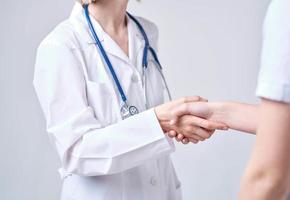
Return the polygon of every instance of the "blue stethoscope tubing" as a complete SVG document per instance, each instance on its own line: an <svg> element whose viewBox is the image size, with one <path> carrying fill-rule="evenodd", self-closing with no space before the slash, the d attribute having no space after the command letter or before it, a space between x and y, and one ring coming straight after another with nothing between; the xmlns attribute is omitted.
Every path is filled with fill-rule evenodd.
<svg viewBox="0 0 290 200"><path fill-rule="evenodd" d="M121 110L121 113L124 109L128 111L128 115L131 116L136 114L140 111L134 106L129 106L127 103L127 98L121 85L113 66L95 30L92 23L89 12L88 5L89 4L85 5L84 4L85 15L89 28L99 50L111 74L119 92L121 97L124 104ZM145 43L143 54L142 62L143 72L143 85L146 87L146 70L148 67L148 53L150 52L156 64L156 67L161 75L167 91L169 99L170 101L172 98L167 83L164 76L162 72L162 67L155 51L150 45L149 40L146 33L144 29L137 19L127 12L127 15L134 21L142 35L144 39ZM145 99L146 97L146 88L145 89ZM121 116L124 118L129 117L127 116ZM146 107L147 105L147 99L146 101Z"/></svg>

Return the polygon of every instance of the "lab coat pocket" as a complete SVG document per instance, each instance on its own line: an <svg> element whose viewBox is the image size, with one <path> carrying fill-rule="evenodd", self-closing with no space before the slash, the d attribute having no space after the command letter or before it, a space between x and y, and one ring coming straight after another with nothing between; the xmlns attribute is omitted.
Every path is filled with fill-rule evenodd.
<svg viewBox="0 0 290 200"><path fill-rule="evenodd" d="M113 95L114 95L110 87L107 83L101 82L99 82L87 81L87 95L88 103L93 109L96 117L104 127L109 125L115 122L117 122L118 117L117 116Z"/></svg>

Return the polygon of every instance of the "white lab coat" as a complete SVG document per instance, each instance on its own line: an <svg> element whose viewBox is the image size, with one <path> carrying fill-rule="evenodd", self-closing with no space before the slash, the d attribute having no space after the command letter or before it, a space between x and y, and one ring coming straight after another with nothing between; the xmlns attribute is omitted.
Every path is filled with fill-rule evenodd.
<svg viewBox="0 0 290 200"><path fill-rule="evenodd" d="M144 43L143 38L134 22L128 18L129 48L129 58L120 48L103 30L99 23L92 18L94 27L113 65L131 105L135 105L142 113L125 120L121 119L120 110L122 103L119 93L107 68L104 64L88 28L83 9L80 4L76 3L70 18L63 22L46 37L38 49L34 80L34 85L47 121L47 131L59 154L62 166L60 170L63 178L62 200L172 200L181 199L180 190L180 184L176 176L169 154L173 152L174 148L172 141L165 136L159 124L153 109L146 110L142 82L140 74ZM157 69L151 64L147 72L148 78L148 101L151 108L164 102L163 95L164 87ZM156 48L158 33L156 26L150 22L141 18L137 18L145 28L152 46Z"/></svg>

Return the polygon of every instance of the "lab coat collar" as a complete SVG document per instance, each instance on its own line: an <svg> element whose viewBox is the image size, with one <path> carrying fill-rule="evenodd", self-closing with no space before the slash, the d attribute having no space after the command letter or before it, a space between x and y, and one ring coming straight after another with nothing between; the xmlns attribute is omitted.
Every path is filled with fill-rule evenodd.
<svg viewBox="0 0 290 200"><path fill-rule="evenodd" d="M104 30L98 21L91 16L91 20L95 30L97 32L99 39L104 47L106 53L110 54L126 62L131 64L136 63L137 54L144 44L144 40L139 30L133 21L127 16L128 35L129 45L129 58L125 53L119 46ZM81 33L80 35L86 35L85 41L89 45L95 45L96 43L92 36L86 21L84 14L84 9L80 3L76 2L72 11L70 18L73 22L78 28L78 31L83 32L85 30L86 34Z"/></svg>

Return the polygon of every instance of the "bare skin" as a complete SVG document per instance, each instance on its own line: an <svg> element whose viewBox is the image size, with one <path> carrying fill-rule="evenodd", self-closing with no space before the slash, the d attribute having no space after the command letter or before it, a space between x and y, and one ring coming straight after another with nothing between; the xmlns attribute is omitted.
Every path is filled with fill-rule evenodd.
<svg viewBox="0 0 290 200"><path fill-rule="evenodd" d="M90 13L94 18L96 20L100 23L105 32L110 35L110 36L120 47L126 54L127 56L129 55L128 34L127 24L126 17L126 11L128 3L128 0L99 0L89 5L89 11Z"/></svg>
<svg viewBox="0 0 290 200"><path fill-rule="evenodd" d="M263 99L259 111L259 124L257 128L257 134L256 143L252 153L252 155L241 184L241 189L239 197L240 200L246 200L250 199L261 200L286 200L289 193L290 183L290 104L281 103Z"/></svg>

